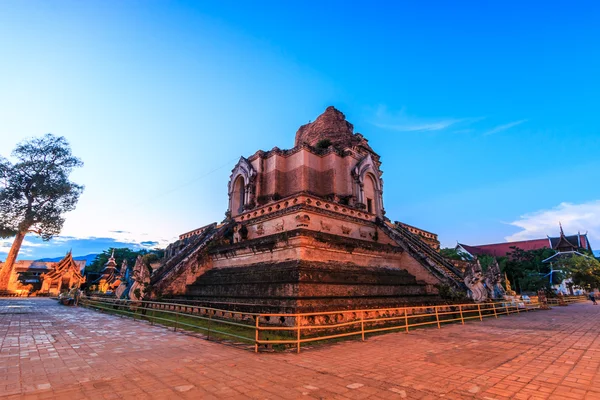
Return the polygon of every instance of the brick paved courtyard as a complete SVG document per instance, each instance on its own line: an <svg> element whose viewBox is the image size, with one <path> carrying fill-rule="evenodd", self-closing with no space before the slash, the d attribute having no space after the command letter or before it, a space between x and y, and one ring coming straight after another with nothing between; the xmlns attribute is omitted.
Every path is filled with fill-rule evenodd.
<svg viewBox="0 0 600 400"><path fill-rule="evenodd" d="M103 314L86 309L64 307L49 299L0 299L0 398L114 398L275 399L320 398L360 399L364 398L451 399L600 399L600 306L594 307L589 302L543 312L536 312L459 325L413 331L409 334L395 333L371 338L364 342L348 342L307 350L300 353L258 354L179 333L145 323Z"/></svg>

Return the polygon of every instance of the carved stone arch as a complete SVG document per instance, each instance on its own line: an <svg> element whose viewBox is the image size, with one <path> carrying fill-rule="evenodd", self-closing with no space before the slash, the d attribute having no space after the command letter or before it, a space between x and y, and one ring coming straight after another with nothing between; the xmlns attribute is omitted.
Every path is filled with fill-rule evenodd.
<svg viewBox="0 0 600 400"><path fill-rule="evenodd" d="M381 178L382 173L379 169L377 164L370 154L361 159L352 170L352 175L354 179L354 193L358 202L364 206L367 211L383 218L384 212L382 196L383 190L383 182Z"/></svg>
<svg viewBox="0 0 600 400"><path fill-rule="evenodd" d="M243 212L243 210L254 204L256 171L255 170L247 159L241 156L240 159L232 171L228 185L229 205L229 211L233 217Z"/></svg>

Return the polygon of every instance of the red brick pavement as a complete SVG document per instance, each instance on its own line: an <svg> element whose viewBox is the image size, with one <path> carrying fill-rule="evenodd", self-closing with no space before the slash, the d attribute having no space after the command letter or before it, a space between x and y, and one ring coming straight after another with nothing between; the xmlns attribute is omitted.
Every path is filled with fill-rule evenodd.
<svg viewBox="0 0 600 400"><path fill-rule="evenodd" d="M365 342L348 342L306 350L301 353L257 354L140 322L83 309L60 306L50 299L0 299L0 398L11 398L169 399L176 398L213 399L288 399L305 398L348 399L472 399L600 399L600 307L587 303L469 323L465 326L449 325L440 329L425 329L370 338Z"/></svg>

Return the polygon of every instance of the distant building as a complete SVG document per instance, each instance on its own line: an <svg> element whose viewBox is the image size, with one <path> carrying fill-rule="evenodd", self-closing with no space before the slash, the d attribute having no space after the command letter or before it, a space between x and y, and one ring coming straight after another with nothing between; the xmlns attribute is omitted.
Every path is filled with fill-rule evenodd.
<svg viewBox="0 0 600 400"><path fill-rule="evenodd" d="M585 256L590 256L586 253L593 253L587 234L565 235L562 227L559 223L560 229L560 235L557 237L548 237L544 239L536 239L524 241L507 242L494 244L478 245L475 246L458 243L455 250L460 254L465 255L471 258L484 255L496 257L500 257L509 256L516 249L520 249L524 251L547 249L551 249L557 252L541 262L550 264L550 272L548 276L550 280L553 271L561 271L564 260L576 255ZM553 287L558 291L565 294L574 294L572 287L572 281L568 279Z"/></svg>
<svg viewBox="0 0 600 400"><path fill-rule="evenodd" d="M469 245L462 243L458 243L456 247L457 252L471 257L476 256L487 255L497 257L502 257L507 256L517 248L526 251L537 250L546 248L556 250L562 256L569 254L582 254L581 251L588 251L593 252L587 234L565 235L561 225L560 230L560 236L529 240L480 245Z"/></svg>
<svg viewBox="0 0 600 400"><path fill-rule="evenodd" d="M79 288L85 282L85 278L82 273L82 266L85 267L85 261L78 262L73 260L71 252L69 252L62 260L55 264L51 270L45 273L40 276L42 283L41 293L46 293L56 295L74 288Z"/></svg>
<svg viewBox="0 0 600 400"><path fill-rule="evenodd" d="M114 249L111 256L108 260L100 274L100 275L92 284L96 286L97 290L102 293L113 292L121 283L122 276L120 272L126 273L126 260L123 265L124 265L125 269L117 270L117 265L116 261L114 257Z"/></svg>
<svg viewBox="0 0 600 400"><path fill-rule="evenodd" d="M13 273L16 274L14 281L18 282L22 285L31 285L34 291L40 290L42 286L42 281L41 276L53 270L60 262L39 261L33 260L20 260L15 262ZM75 265L81 275L86 263L85 259L80 261L74 261ZM3 263L0 263L0 268L2 267Z"/></svg>

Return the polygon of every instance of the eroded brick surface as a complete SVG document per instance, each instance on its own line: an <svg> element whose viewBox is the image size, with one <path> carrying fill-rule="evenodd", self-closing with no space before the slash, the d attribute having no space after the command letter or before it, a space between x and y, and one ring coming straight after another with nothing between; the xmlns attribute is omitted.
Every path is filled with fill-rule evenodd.
<svg viewBox="0 0 600 400"><path fill-rule="evenodd" d="M321 398L358 399L362 398L453 399L600 399L600 341L599 337L600 307L585 303L543 312L535 312L437 329L416 330L409 334L395 333L371 338L364 342L349 342L306 350L299 354L258 354L128 319L103 314L85 309L63 307L48 299L0 299L0 395L4 398L117 398L272 399Z"/></svg>

